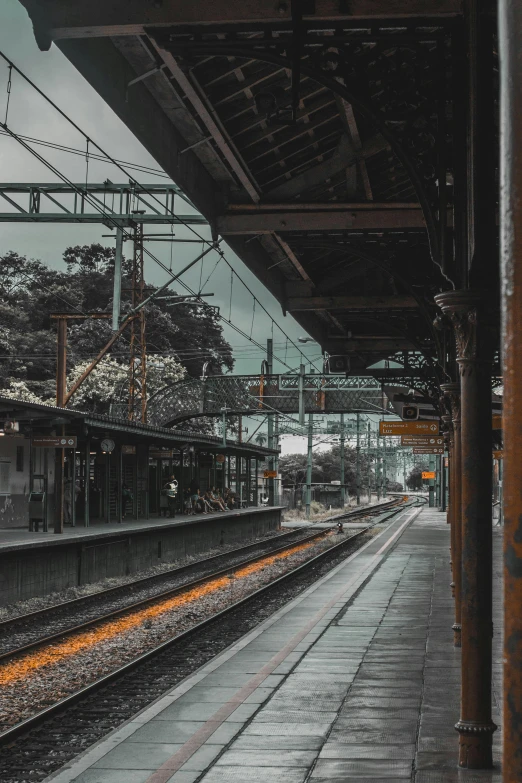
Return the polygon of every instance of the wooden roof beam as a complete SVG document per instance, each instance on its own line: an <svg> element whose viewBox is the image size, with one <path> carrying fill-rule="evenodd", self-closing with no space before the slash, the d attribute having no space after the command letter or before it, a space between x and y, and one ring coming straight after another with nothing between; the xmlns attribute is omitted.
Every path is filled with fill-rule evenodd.
<svg viewBox="0 0 522 783"><path fill-rule="evenodd" d="M418 308L418 304L414 297L406 295L384 296L315 296L289 297L286 302L286 309L290 312L310 310L316 311L321 310L362 310L366 311L379 310L413 309Z"/></svg>
<svg viewBox="0 0 522 783"><path fill-rule="evenodd" d="M217 217L217 231L223 235L234 235L263 234L275 232L310 231L375 230L418 228L425 228L425 223L422 210L418 204L388 203L380 203L372 202L370 210L367 204L343 204L333 202L324 204L301 204L269 205L270 211L263 209L247 209L229 208L227 214Z"/></svg>
<svg viewBox="0 0 522 783"><path fill-rule="evenodd" d="M38 44L43 49L48 49L52 41L58 39L142 35L148 27L168 27L174 25L206 25L211 24L232 25L247 22L267 24L291 20L291 3L268 0L194 0L185 3L178 0L164 0L160 2L145 2L141 0L91 0L84 2L69 0L21 0L32 19ZM335 21L365 19L440 18L456 16L462 13L462 0L350 0L345 9L339 0L315 0L315 13L303 17L315 21Z"/></svg>

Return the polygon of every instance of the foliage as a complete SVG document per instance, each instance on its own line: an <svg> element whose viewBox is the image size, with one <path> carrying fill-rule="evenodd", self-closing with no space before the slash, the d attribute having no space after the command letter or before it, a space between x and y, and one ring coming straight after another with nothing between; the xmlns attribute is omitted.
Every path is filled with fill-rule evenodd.
<svg viewBox="0 0 522 783"><path fill-rule="evenodd" d="M416 465L409 474L406 479L406 484L409 489L413 491L417 491L423 488L422 472L428 470L427 465Z"/></svg>
<svg viewBox="0 0 522 783"><path fill-rule="evenodd" d="M125 395L128 381L128 366L117 360L108 357L103 359L84 381L72 399L74 406L80 409L94 410L99 413L109 413L110 402L124 405L127 399ZM147 363L147 386L150 396L168 383L173 383L182 379L185 374L184 368L172 357L165 357L160 360L153 360ZM82 375L90 362L84 362L75 366L68 377L68 388Z"/></svg>
<svg viewBox="0 0 522 783"><path fill-rule="evenodd" d="M341 451L339 446L335 446L328 450L320 452L314 452L312 468L312 483L323 483L328 484L332 481L339 481L341 469L340 463ZM306 482L306 473L307 457L303 454L291 454L283 457L278 461L283 483L295 485ZM345 446L345 484L349 493L354 494L356 490L356 450ZM368 463L366 454L360 454L360 466L361 488L367 485ZM372 480L375 486L375 479L372 475Z"/></svg>
<svg viewBox="0 0 522 783"><path fill-rule="evenodd" d="M0 352L5 358L0 365L0 391L26 399L28 395L54 402L56 357L56 327L51 312L110 313L112 305L114 250L97 244L67 248L63 255L67 271L52 269L37 260L31 260L11 250L0 259ZM179 380L185 374L195 377L201 375L204 363L209 360L208 372L220 373L233 367L232 350L223 337L221 325L215 311L203 305L180 304L169 310L168 301L158 300L147 307L146 343L150 362L148 381L151 390L157 388L157 381ZM74 406L105 411L111 397L124 383L124 375L127 370L129 350L129 335L127 331L113 346L104 371L100 367L86 387L73 398ZM77 377L112 335L110 321L106 319L86 319L68 324L68 369L69 381ZM130 278L131 261L123 259L122 313L131 308ZM154 356L161 357L160 364L154 365ZM155 288L147 285L147 295Z"/></svg>
<svg viewBox="0 0 522 783"><path fill-rule="evenodd" d="M260 433L256 435L255 439L256 443L260 446L264 446L268 439L266 434L261 432Z"/></svg>
<svg viewBox="0 0 522 783"><path fill-rule="evenodd" d="M16 400L21 400L26 402L41 403L45 401L32 392L24 381L10 378L8 387L2 391L2 395Z"/></svg>

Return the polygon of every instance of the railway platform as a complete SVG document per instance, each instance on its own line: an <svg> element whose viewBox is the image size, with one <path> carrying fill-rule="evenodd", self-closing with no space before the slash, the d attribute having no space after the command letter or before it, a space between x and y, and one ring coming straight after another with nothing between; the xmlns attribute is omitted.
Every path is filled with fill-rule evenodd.
<svg viewBox="0 0 522 783"><path fill-rule="evenodd" d="M246 542L280 529L282 507L249 507L210 514L181 515L171 518L158 517L145 520L126 520L122 522L95 523L88 527L79 526L66 528L59 537L50 532L32 532L16 529L0 529L0 606L36 597L109 578L129 575L166 562L182 562L188 557L202 555L219 546Z"/></svg>
<svg viewBox="0 0 522 783"><path fill-rule="evenodd" d="M459 716L460 651L453 646L453 603L449 587L449 528L443 515L433 509L407 509L384 531L227 650L52 777L54 783L226 783L253 779L258 783L325 783L331 781L407 783L500 782L499 760L500 730L494 735L495 769L488 771L457 770L458 735L453 727ZM500 725L500 634L495 628L493 720ZM495 530L495 619L500 616L500 531Z"/></svg>

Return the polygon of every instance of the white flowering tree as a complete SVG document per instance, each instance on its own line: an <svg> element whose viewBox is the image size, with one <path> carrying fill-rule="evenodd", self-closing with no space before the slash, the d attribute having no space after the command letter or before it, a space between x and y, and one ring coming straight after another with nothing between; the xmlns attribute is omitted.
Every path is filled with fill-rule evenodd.
<svg viewBox="0 0 522 783"><path fill-rule="evenodd" d="M80 410L88 410L103 413L108 413L111 402L126 402L129 382L129 369L128 365L106 356L96 367L83 382L71 399L71 405ZM149 358L147 365L147 389L149 397L165 385L181 380L186 376L186 371L174 357L161 357L161 359ZM67 385L69 389L89 366L89 362L83 362L76 365L68 376Z"/></svg>
<svg viewBox="0 0 522 783"><path fill-rule="evenodd" d="M29 389L25 381L16 379L11 377L7 387L1 391L1 395L12 399L35 403L52 403L52 400L45 400L41 398Z"/></svg>

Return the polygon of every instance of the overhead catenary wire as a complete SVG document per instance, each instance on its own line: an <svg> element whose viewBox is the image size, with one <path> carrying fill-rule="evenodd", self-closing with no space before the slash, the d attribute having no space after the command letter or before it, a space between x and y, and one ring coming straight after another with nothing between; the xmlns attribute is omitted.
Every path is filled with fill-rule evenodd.
<svg viewBox="0 0 522 783"><path fill-rule="evenodd" d="M127 176L129 175L125 168L111 156L96 142L91 139L68 115L8 58L4 53L0 51L0 56L45 100L68 122L88 141L89 141L98 149L101 154ZM268 311L233 268L224 255L223 250L219 251L224 261L250 294L257 302L270 319L272 323L272 333L275 321ZM212 244L212 242L203 237L189 224L167 207L167 211L194 234L200 238L203 243ZM138 182L130 178L163 208L165 205L151 192ZM147 255L167 271L167 267L164 266L161 261L154 256L148 250ZM291 340L283 329L277 324L278 329L287 337L297 350L300 350L293 340ZM4 129L9 132L9 130L5 124ZM34 152L29 146L29 151ZM228 322L231 323L230 317ZM305 358L303 353L300 354ZM282 363L286 366L286 362Z"/></svg>
<svg viewBox="0 0 522 783"><path fill-rule="evenodd" d="M28 145L13 131L4 125L1 125L13 139L17 140L20 144L43 164L47 167L59 178L91 204L95 210L106 217L107 221L111 223L116 227L120 227L124 235L129 239L133 239L132 234L125 230L111 214L106 212L96 200L91 199L88 193L84 193L71 181L51 163ZM228 321L218 313L216 316L224 321L239 334L260 347L263 347L250 337L229 319ZM164 271L169 272L169 268L149 250L144 246L143 251L145 255L155 261ZM198 298L198 294L178 277L176 277L176 281L192 295ZM214 244L209 244L209 249L216 249L224 259L223 252ZM199 299L200 306L213 308L201 299ZM233 284L234 269L227 263L231 270L231 280ZM75 308L78 312L82 312L79 308ZM284 361L283 365L289 367ZM299 350L298 346L294 346Z"/></svg>

